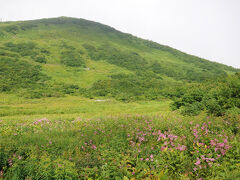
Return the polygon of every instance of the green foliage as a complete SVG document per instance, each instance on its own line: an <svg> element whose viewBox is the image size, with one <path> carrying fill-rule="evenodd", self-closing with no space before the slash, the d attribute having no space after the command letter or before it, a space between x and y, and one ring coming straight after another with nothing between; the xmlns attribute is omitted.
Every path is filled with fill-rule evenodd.
<svg viewBox="0 0 240 180"><path fill-rule="evenodd" d="M15 44L11 42L9 42L4 44L6 50L18 53L22 56L34 56L38 53L35 51L36 47L36 43L30 42L24 43L26 42L20 43Z"/></svg>
<svg viewBox="0 0 240 180"><path fill-rule="evenodd" d="M240 88L240 81L239 72L234 75L226 78L221 79L216 82L211 82L190 87L179 97L175 99L171 109L175 110L181 108L184 115L196 115L200 113L204 109L209 113L218 116L222 116L232 111L231 109L240 108L240 94L239 96ZM236 111L238 110L233 110Z"/></svg>
<svg viewBox="0 0 240 180"><path fill-rule="evenodd" d="M15 25L8 25L10 26L6 26L5 29L6 32L16 35L17 34L19 30L19 26Z"/></svg>
<svg viewBox="0 0 240 180"><path fill-rule="evenodd" d="M74 67L86 66L85 65L85 63L83 59L80 54L74 51L69 50L67 51L63 51L61 54L61 63L67 66Z"/></svg>
<svg viewBox="0 0 240 180"><path fill-rule="evenodd" d="M126 75L124 74L114 74L116 75L112 75L110 80L101 80L94 83L92 87L86 92L92 94L96 96L107 96L114 97L119 100L126 101L142 100L146 99L151 100L161 99L163 95L162 95L164 90L162 86L163 81L160 79L153 78L146 76Z"/></svg>
<svg viewBox="0 0 240 180"><path fill-rule="evenodd" d="M45 56L35 56L37 57L33 57L34 61L39 62L37 63L42 63L46 64L47 62Z"/></svg>
<svg viewBox="0 0 240 180"><path fill-rule="evenodd" d="M47 77L43 74L42 74L40 66L36 66L32 65L27 62L18 60L18 59L9 58L0 56L0 91L8 91L13 89L22 88L27 88L31 87L33 88L38 86L45 81L46 81Z"/></svg>
<svg viewBox="0 0 240 180"><path fill-rule="evenodd" d="M146 70L148 62L138 54L139 53L128 51L122 51L108 44L105 44L99 47L100 48L95 48L95 47L89 44L83 44L83 47L87 50L90 57L94 60L106 60L108 63L113 64L118 66L123 67L130 70L137 71Z"/></svg>

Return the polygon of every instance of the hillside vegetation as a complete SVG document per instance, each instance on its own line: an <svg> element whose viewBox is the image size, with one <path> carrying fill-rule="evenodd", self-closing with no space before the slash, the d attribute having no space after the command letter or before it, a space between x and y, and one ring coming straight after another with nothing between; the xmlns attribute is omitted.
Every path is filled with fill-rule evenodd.
<svg viewBox="0 0 240 180"><path fill-rule="evenodd" d="M128 101L145 99L152 100L171 96L171 89L189 82L201 82L225 76L230 73L237 72L238 70L224 65L208 61L179 51L175 49L135 37L131 35L122 33L108 26L86 20L63 17L58 18L46 19L29 21L0 23L0 44L1 76L0 91L9 91L16 92L27 97L33 98L59 96L66 94L75 94L90 97L106 96L115 98L119 100Z"/></svg>

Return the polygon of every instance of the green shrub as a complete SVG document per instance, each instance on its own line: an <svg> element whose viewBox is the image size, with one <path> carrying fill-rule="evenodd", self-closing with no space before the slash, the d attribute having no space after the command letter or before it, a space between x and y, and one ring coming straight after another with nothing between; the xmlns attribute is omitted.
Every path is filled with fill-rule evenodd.
<svg viewBox="0 0 240 180"><path fill-rule="evenodd" d="M80 55L80 54L74 51L68 51L70 50L66 51L65 51L61 53L61 63L67 66L76 67L85 66L85 64L84 60Z"/></svg>
<svg viewBox="0 0 240 180"><path fill-rule="evenodd" d="M46 64L47 62L45 57L43 56L36 56L38 57L33 57L34 61L39 62L37 63L42 63Z"/></svg>

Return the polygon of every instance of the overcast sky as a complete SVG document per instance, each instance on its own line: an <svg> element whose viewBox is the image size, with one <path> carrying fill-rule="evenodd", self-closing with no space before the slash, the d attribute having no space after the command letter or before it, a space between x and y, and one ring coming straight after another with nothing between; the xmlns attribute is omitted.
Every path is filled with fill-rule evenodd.
<svg viewBox="0 0 240 180"><path fill-rule="evenodd" d="M152 40L161 44L165 44L188 53L195 55L214 61L240 68L240 0L0 0L0 17L4 20L27 20L51 17L66 16L82 18L99 22L113 27L121 31L135 35L142 38Z"/></svg>

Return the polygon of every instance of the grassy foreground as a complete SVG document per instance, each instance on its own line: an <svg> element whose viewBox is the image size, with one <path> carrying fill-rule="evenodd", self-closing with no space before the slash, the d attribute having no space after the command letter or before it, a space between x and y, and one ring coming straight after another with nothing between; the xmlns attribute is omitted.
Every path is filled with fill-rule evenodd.
<svg viewBox="0 0 240 180"><path fill-rule="evenodd" d="M70 96L62 98L52 98L33 100L26 100L13 95L1 94L0 119L0 179L144 179L240 179L240 164L239 123L239 119L209 117L203 114L197 117L183 117L168 110L170 102L166 101L137 102L133 103L121 103L115 100L99 101Z"/></svg>

